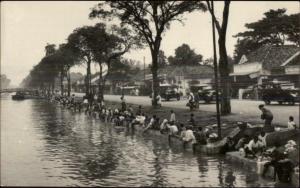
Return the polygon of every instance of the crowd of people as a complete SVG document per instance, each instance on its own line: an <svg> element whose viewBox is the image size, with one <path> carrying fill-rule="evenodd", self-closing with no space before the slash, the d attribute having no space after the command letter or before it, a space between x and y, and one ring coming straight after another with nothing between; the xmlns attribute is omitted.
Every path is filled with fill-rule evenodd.
<svg viewBox="0 0 300 188"><path fill-rule="evenodd" d="M145 114L141 105L140 104L135 112L131 105L127 105L123 94L120 99L121 103L120 108L115 108L113 109L105 105L103 101L94 100L92 101L85 97L81 100L76 99L75 94L70 97L62 96L51 96L49 100L58 102L65 107L79 112L83 111L88 115L99 119L106 123L112 124L116 126L125 126L133 128L137 126L141 127L143 133L147 132L149 129L160 131L160 133L169 135L169 138L173 136L181 140L182 140L184 149L189 142L194 147L197 145L204 145L208 143L216 141L218 137L215 130L217 126L214 125L205 127L197 126L193 112L191 113L189 119L185 122L179 122L174 111L170 110L170 117L162 120L154 114L150 115ZM264 158L270 160L265 165L264 174L271 165L284 181L290 180L289 176L285 177L286 171L291 171L295 166L299 166L299 160L290 160L289 156L300 151L296 148L297 144L292 140L288 141L284 152L279 152L279 143L276 143L274 147L270 148L267 147L266 139L267 133L274 131L274 129L271 124L273 117L273 113L262 105L259 105L259 108L262 112L261 119L265 120L265 123L264 127L259 134L251 135L244 134L232 138L227 136L225 145L222 147L221 152L224 153L231 151L239 151L243 157L261 160ZM292 116L288 120L288 129L297 129L297 127ZM247 122L238 122L237 126L246 125L247 128Z"/></svg>
<svg viewBox="0 0 300 188"><path fill-rule="evenodd" d="M274 169L274 174L273 178L275 182L277 176L281 182L291 182L291 174L295 168L299 168L299 151L297 143L293 140L288 140L286 144L283 148L279 140L275 140L275 141L272 147L268 147L266 140L267 133L262 130L257 134L251 135L245 134L240 137L234 137L236 138L227 137L227 140L221 152L224 153L234 151L239 151L240 155L243 157L260 161L267 161L264 165L262 176L263 178L271 165ZM293 116L289 117L288 125L292 125L286 129L296 129L296 125L293 121ZM239 123L242 124L242 122Z"/></svg>
<svg viewBox="0 0 300 188"><path fill-rule="evenodd" d="M103 101L100 102L97 100L90 101L88 97L83 97L83 101L74 96L76 95L71 95L70 97L57 95L49 96L49 100L58 102L63 106L74 111L83 112L88 115L99 119L106 123L110 123L116 126L124 126L133 127L138 126L142 128L144 133L151 129L152 130L158 130L161 134L165 134L176 137L183 141L183 147L190 143L194 146L198 144L204 145L217 139L216 126L208 126L203 128L197 125L195 119L193 112L190 115L186 122L179 122L176 118L176 114L172 109L170 112L170 118L165 119L161 119L155 115L148 115L144 113L141 104L134 112L132 105L127 105L124 95L121 96L120 99L121 104L119 108L115 108L113 109L105 105Z"/></svg>

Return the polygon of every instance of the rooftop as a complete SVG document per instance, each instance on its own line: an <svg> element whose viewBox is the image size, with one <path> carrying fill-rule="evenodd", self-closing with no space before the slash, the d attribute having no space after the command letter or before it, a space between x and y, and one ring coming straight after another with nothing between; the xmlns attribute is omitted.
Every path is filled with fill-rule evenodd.
<svg viewBox="0 0 300 188"><path fill-rule="evenodd" d="M161 75L165 74L168 76L166 77L184 76L185 78L192 79L207 78L211 78L214 76L214 72L213 67L206 65L196 65L194 66L167 66L158 70L158 74ZM143 80L144 78L144 70L142 70L136 75L134 77L135 80ZM151 71L148 67L145 71L145 74L151 74Z"/></svg>
<svg viewBox="0 0 300 188"><path fill-rule="evenodd" d="M262 63L263 68L269 70L275 67L279 67L280 66L290 58L298 52L300 51L300 48L294 45L284 45L280 46L270 45L265 45L255 51L251 52L250 54L246 55L247 59L248 60L244 63L250 63L257 62Z"/></svg>

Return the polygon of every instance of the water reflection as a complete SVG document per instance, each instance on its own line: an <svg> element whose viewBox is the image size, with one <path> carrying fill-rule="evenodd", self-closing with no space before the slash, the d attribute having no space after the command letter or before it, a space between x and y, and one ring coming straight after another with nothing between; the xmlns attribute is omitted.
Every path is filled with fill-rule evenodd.
<svg viewBox="0 0 300 188"><path fill-rule="evenodd" d="M248 175L248 171L244 171L238 166L233 166L220 157L211 157L199 154L195 155L191 152L185 151L180 146L169 145L168 141L156 136L146 135L142 136L125 129L116 129L109 125L102 124L99 120L90 117L78 112L73 112L58 105L39 100L15 101L1 100L6 109L0 111L5 118L1 118L1 147L1 153L5 153L0 163L5 162L1 167L3 174L0 181L7 185L50 186L60 185L67 186L176 186L201 187L234 185L230 182L235 176L235 185L239 187L255 185L264 186L272 184L263 181L253 174ZM13 136L22 138L23 140L18 147L14 147L16 142L11 137L13 131ZM17 111L23 119L13 118L7 118ZM234 172L230 177L229 169ZM20 147L27 147L22 151ZM28 167L32 169L28 174ZM9 172L13 171L13 177Z"/></svg>

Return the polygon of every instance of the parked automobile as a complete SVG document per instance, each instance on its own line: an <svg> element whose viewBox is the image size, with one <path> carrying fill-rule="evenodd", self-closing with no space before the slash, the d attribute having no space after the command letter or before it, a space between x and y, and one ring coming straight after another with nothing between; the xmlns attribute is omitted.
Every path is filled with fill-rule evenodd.
<svg viewBox="0 0 300 188"><path fill-rule="evenodd" d="M166 84L160 84L159 89L161 98L167 100L165 101L169 101L171 99L175 99L179 101L180 99L181 93L177 90L180 88L176 85ZM152 98L151 94L150 97L151 98Z"/></svg>
<svg viewBox="0 0 300 188"><path fill-rule="evenodd" d="M198 96L198 100L200 101L204 101L206 103L211 103L212 101L216 101L216 92L211 85L206 84L202 84L200 85L196 85L190 86L190 91L192 91L196 98L196 94ZM219 94L219 100L221 96L221 95L220 91Z"/></svg>
<svg viewBox="0 0 300 188"><path fill-rule="evenodd" d="M294 91L289 89L282 89L280 86L280 84L268 83L270 84L265 84L261 90L262 95L262 99L265 103L266 104L271 104L271 102L275 101L279 103L280 104L286 103L294 105L296 103L294 102L299 102L299 92Z"/></svg>
<svg viewBox="0 0 300 188"><path fill-rule="evenodd" d="M198 91L199 100L203 100L205 103L209 103L213 101L216 101L216 91L212 89L208 89L206 90L202 90ZM221 95L221 94L219 91L219 100Z"/></svg>
<svg viewBox="0 0 300 188"><path fill-rule="evenodd" d="M161 84L160 87L160 94L162 98L168 101L171 99L175 99L179 101L180 99L180 94L178 90L179 89L178 86L174 85L166 84Z"/></svg>

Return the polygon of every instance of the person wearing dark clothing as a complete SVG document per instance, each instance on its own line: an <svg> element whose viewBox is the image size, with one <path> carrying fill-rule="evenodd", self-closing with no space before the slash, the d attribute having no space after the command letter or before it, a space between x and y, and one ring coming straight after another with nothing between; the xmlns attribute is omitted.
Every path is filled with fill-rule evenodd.
<svg viewBox="0 0 300 188"><path fill-rule="evenodd" d="M198 127L198 129L195 133L195 137L197 142L197 144L204 145L207 143L206 139L206 135L202 129L202 127Z"/></svg>
<svg viewBox="0 0 300 188"><path fill-rule="evenodd" d="M225 144L221 149L221 153L224 154L226 154L226 152L234 151L235 150L234 145L235 144L232 138L231 137L227 137L227 140Z"/></svg>
<svg viewBox="0 0 300 188"><path fill-rule="evenodd" d="M264 164L264 169L262 174L263 178L268 170L269 166L273 166L274 168L274 174L273 178L275 182L276 180L276 176L279 169L280 163L279 165L279 161L285 158L285 157L284 153L279 150L279 146L280 146L277 142L275 145L275 149L271 152L270 157L271 157L271 161L268 162ZM279 173L278 175L280 176Z"/></svg>
<svg viewBox="0 0 300 188"><path fill-rule="evenodd" d="M126 108L126 102L123 94L120 99L121 99L121 110L122 112L126 111L127 106Z"/></svg>
<svg viewBox="0 0 300 188"><path fill-rule="evenodd" d="M140 104L136 113L136 115L142 115L142 106Z"/></svg>
<svg viewBox="0 0 300 188"><path fill-rule="evenodd" d="M191 119L187 122L194 127L195 125L194 115L195 114L191 113L190 118Z"/></svg>
<svg viewBox="0 0 300 188"><path fill-rule="evenodd" d="M264 105L260 104L262 105L259 105L259 109L260 109L262 113L261 115L261 119L265 121L264 126L264 130L265 128L267 132L271 132L274 131L274 127L272 127L271 122L272 124L273 116L272 112L268 109L265 108Z"/></svg>

